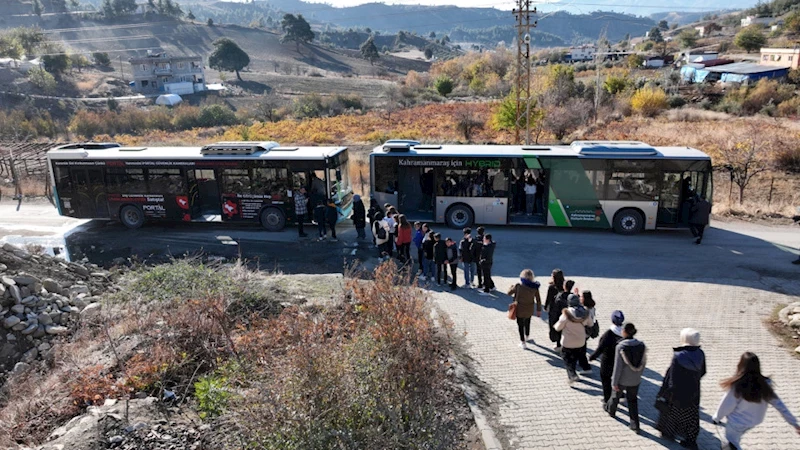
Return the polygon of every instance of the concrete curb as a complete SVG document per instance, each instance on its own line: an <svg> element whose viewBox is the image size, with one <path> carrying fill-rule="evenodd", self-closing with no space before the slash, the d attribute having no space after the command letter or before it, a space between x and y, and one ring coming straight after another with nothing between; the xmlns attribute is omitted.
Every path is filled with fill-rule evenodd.
<svg viewBox="0 0 800 450"><path fill-rule="evenodd" d="M477 393L474 387L471 383L465 381L460 384L474 417L475 423L481 433L481 437L486 450L503 450L503 446L497 437L494 431L489 424L487 419L482 410L477 403ZM462 375L466 369L460 364L458 364L458 370Z"/></svg>

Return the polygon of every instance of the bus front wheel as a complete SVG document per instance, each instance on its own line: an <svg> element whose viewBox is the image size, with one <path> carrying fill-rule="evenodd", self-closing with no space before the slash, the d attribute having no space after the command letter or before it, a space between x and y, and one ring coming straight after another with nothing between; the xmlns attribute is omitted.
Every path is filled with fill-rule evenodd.
<svg viewBox="0 0 800 450"><path fill-rule="evenodd" d="M445 217L447 225L452 228L461 229L472 226L474 219L474 214L471 208L465 205L461 204L459 205L455 205L448 209Z"/></svg>
<svg viewBox="0 0 800 450"><path fill-rule="evenodd" d="M279 208L269 207L263 210L260 215L260 221L263 227L269 231L281 231L285 226L286 222L286 218L284 214Z"/></svg>
<svg viewBox="0 0 800 450"><path fill-rule="evenodd" d="M614 218L613 228L616 233L624 235L632 235L641 232L644 228L644 219L641 213L633 209L624 209L617 213Z"/></svg>
<svg viewBox="0 0 800 450"><path fill-rule="evenodd" d="M129 229L137 229L141 227L144 223L145 219L144 215L141 209L136 206L130 205L125 205L120 211L120 220L123 225Z"/></svg>

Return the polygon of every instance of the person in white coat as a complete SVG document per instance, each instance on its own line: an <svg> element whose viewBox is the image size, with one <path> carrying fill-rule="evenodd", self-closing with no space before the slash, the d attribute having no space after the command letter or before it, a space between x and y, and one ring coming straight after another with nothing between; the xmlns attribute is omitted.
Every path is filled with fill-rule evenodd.
<svg viewBox="0 0 800 450"><path fill-rule="evenodd" d="M728 443L726 448L733 450L741 449L741 439L746 432L763 422L768 405L774 406L787 422L800 434L800 424L783 403L772 388L771 380L761 374L760 362L757 356L750 352L746 352L741 356L735 375L722 381L721 386L727 391L713 417L714 423L719 423L726 417L725 436Z"/></svg>
<svg viewBox="0 0 800 450"><path fill-rule="evenodd" d="M558 321L553 328L562 333L560 342L562 349L563 356L568 376L568 382L570 386L581 379L576 372L577 364L581 357L581 351L585 356L586 334L585 327L593 324L592 320L587 310L581 305L579 296L573 294L568 294L568 303L569 307L563 309Z"/></svg>

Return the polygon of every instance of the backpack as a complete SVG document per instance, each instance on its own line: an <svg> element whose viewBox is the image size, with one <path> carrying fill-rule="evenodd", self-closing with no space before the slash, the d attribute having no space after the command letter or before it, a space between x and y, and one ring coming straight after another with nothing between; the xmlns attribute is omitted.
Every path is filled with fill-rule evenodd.
<svg viewBox="0 0 800 450"><path fill-rule="evenodd" d="M599 336L599 332L600 330L598 321L595 320L594 324L591 326L585 326L586 334L588 338L596 338Z"/></svg>
<svg viewBox="0 0 800 450"><path fill-rule="evenodd" d="M376 234L377 239L381 239L382 240L387 238L387 233L385 228L379 223L377 223L377 227Z"/></svg>

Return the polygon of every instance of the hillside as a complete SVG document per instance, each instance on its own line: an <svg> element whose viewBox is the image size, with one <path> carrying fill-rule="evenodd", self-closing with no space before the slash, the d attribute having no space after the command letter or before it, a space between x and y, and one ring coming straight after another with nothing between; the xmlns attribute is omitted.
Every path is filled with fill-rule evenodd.
<svg viewBox="0 0 800 450"><path fill-rule="evenodd" d="M651 0L629 0L625 2L621 2L618 0L594 0L590 3L564 1L558 3L558 9L564 9L568 11L580 11L586 9L585 5L591 5L594 9L606 11L615 11L629 14L648 15L660 11L697 11L702 9L707 12L712 10L733 9L743 9L753 7L759 0L707 0L700 2L689 0L673 0L669 2L661 2L656 4ZM552 10L546 6L544 9Z"/></svg>

